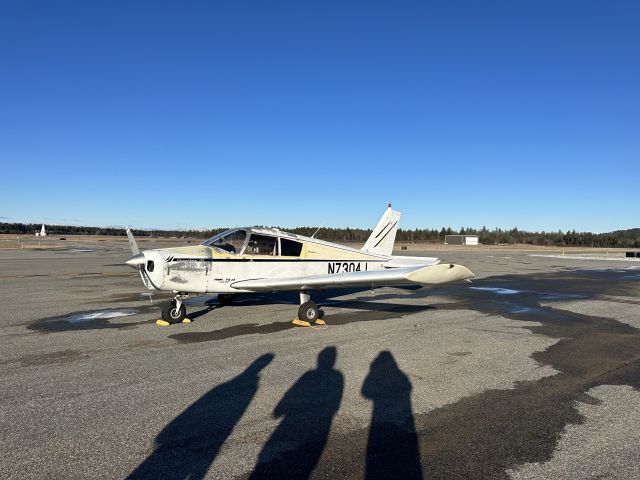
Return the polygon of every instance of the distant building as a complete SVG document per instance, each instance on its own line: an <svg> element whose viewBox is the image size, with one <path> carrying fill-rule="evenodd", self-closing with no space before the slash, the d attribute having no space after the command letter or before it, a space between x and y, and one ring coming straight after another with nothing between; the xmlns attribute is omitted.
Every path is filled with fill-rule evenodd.
<svg viewBox="0 0 640 480"><path fill-rule="evenodd" d="M45 225L43 224L40 231L36 231L35 235L37 236L44 237L47 235L45 227Z"/></svg>
<svg viewBox="0 0 640 480"><path fill-rule="evenodd" d="M445 245L479 245L479 237L476 235L445 235Z"/></svg>

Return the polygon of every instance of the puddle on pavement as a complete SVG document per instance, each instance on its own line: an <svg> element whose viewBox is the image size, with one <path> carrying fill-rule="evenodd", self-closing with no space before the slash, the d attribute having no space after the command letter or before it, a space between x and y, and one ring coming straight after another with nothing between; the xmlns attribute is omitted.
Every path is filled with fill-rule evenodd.
<svg viewBox="0 0 640 480"><path fill-rule="evenodd" d="M519 290L510 289L506 288L488 287L471 287L469 288L475 290L490 291L500 295L511 295L519 293L523 293Z"/></svg>
<svg viewBox="0 0 640 480"><path fill-rule="evenodd" d="M127 308L123 309L111 309L71 315L65 318L66 321L71 323L86 322L101 319L106 319L122 317L134 315L139 312L135 309L131 308Z"/></svg>
<svg viewBox="0 0 640 480"><path fill-rule="evenodd" d="M44 333L49 333L80 330L103 329L122 329L129 328L149 322L149 320L130 322L112 321L124 317L128 317L143 313L148 313L157 309L156 307L148 306L147 307L137 308L108 309L74 312L64 315L40 319L27 325L27 329Z"/></svg>

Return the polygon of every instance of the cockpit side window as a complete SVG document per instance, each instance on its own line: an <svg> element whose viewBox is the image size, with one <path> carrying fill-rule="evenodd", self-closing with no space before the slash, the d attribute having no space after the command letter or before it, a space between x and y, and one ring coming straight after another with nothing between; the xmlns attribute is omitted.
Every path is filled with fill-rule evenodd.
<svg viewBox="0 0 640 480"><path fill-rule="evenodd" d="M229 252L235 254L240 254L244 245L247 235L246 230L234 230L230 232L224 232L215 236L203 243L205 245Z"/></svg>
<svg viewBox="0 0 640 480"><path fill-rule="evenodd" d="M253 233L250 237L246 248L243 254L252 255L277 255L277 238Z"/></svg>
<svg viewBox="0 0 640 480"><path fill-rule="evenodd" d="M284 256L296 256L296 257L300 256L302 249L302 243L284 238L281 238L281 255Z"/></svg>

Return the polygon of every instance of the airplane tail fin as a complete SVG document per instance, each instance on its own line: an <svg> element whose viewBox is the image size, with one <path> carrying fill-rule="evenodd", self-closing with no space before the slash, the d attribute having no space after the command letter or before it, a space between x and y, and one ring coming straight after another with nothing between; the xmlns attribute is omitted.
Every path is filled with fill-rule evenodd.
<svg viewBox="0 0 640 480"><path fill-rule="evenodd" d="M390 204L362 249L363 251L378 254L387 255L391 255L393 248L401 214L391 208Z"/></svg>

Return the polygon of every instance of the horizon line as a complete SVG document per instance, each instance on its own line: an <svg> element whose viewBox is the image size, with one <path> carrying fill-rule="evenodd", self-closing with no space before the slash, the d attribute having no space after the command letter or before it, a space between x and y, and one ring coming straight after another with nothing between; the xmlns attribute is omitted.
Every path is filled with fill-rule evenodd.
<svg viewBox="0 0 640 480"><path fill-rule="evenodd" d="M373 227L340 227L324 226L320 227L311 225L293 226L287 227L255 225L237 226L231 227L227 226L213 227L172 227L168 228L158 227L137 227L130 225L96 225L60 223L8 221L7 217L1 218L0 224L39 225L61 227L90 228L100 228L120 230L125 230L130 227L133 230L141 230L155 232L168 232L172 231L183 232L202 232L218 230L225 230L235 228L258 228L277 229L283 231L304 228L311 228L344 230L348 229L361 230L373 230ZM597 232L588 230L578 230L574 228L569 229L533 230L522 229L515 226L508 228L499 227L489 228L485 226L480 227L464 226L456 228L450 226L434 227L423 227L405 228L399 227L398 230L406 231L419 230L434 230L438 231L451 229L454 232L458 232L463 229L467 230L471 229L480 232L484 229L488 232L492 232L497 230L508 232L515 230L525 233L563 233L574 232L584 234L593 234L598 235L630 230L640 228L639 226L618 229L614 230Z"/></svg>

